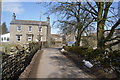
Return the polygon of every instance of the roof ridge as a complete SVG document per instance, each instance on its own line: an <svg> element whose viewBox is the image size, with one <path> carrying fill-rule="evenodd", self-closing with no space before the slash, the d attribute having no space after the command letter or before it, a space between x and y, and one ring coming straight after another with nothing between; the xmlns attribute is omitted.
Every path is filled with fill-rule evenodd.
<svg viewBox="0 0 120 80"><path fill-rule="evenodd" d="M41 25L48 25L48 22L46 21L39 21L27 20L14 20L13 22L12 20L10 24L18 24L31 25L39 25L41 22Z"/></svg>
<svg viewBox="0 0 120 80"><path fill-rule="evenodd" d="M14 20L17 21L31 21L42 22L48 22L46 21L42 21L30 20Z"/></svg>

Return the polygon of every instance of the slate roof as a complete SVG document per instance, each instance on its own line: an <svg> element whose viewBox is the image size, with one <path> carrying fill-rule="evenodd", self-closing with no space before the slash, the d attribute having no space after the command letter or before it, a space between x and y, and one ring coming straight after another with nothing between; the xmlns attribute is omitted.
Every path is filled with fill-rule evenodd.
<svg viewBox="0 0 120 80"><path fill-rule="evenodd" d="M10 24L14 24L23 25L39 25L41 23L42 26L47 26L48 25L47 21L38 21L26 20L14 20L13 22L12 20Z"/></svg>

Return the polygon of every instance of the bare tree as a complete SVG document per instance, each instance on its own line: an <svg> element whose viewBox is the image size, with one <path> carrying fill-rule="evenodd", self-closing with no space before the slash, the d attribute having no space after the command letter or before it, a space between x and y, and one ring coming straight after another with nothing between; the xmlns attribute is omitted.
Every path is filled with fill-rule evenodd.
<svg viewBox="0 0 120 80"><path fill-rule="evenodd" d="M59 24L60 28L65 30L66 28L67 32L72 32L76 33L75 40L76 38L76 42L75 44L76 46L80 46L81 36L85 30L89 27L90 27L91 23L95 20L94 19L91 14L90 14L86 11L81 9L81 2L61 2L57 3L53 3L51 7L50 7L48 12L47 13L49 14L54 13L58 14L58 18L60 19L56 20L61 24Z"/></svg>
<svg viewBox="0 0 120 80"><path fill-rule="evenodd" d="M115 45L119 43L120 43L120 36L117 36L113 38L113 34L114 34L116 28L119 26L120 22L120 18L116 16L118 15L114 14L117 12L113 10L115 9L114 6L111 6L113 2L98 2L92 3L88 2L86 3L89 7L89 8L88 10L85 6L81 6L81 9L86 11L90 13L96 20L97 24L97 47L103 49L103 51L106 47L110 48L110 47ZM108 37L105 37L105 29L106 25L108 25L110 29L109 28L110 33L106 36ZM114 41L112 40L117 40L112 43L105 44L109 41ZM112 25L109 24L113 23L112 24Z"/></svg>

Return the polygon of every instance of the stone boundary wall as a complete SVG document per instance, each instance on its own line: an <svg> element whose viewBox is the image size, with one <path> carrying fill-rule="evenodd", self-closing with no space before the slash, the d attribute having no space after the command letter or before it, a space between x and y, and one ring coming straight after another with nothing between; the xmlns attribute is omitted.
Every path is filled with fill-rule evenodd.
<svg viewBox="0 0 120 80"><path fill-rule="evenodd" d="M40 60L43 52L43 50L38 50L32 59L30 63L21 74L19 77L19 80L25 80L30 78L31 73L34 67L35 68L37 67L35 66L39 66L34 64L37 64L39 58Z"/></svg>
<svg viewBox="0 0 120 80"><path fill-rule="evenodd" d="M16 79L14 78L18 79L19 77L19 76L30 63L31 60L34 55L38 50L38 43L30 43L29 46L30 47L25 50L18 50L16 54L14 55L10 55L3 53L2 54L2 80L6 79L10 79L11 80L12 78Z"/></svg>

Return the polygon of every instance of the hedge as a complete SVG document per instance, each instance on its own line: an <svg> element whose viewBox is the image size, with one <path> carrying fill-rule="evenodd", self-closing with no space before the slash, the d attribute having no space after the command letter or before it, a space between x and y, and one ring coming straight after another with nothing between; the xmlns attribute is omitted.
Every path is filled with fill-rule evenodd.
<svg viewBox="0 0 120 80"><path fill-rule="evenodd" d="M95 65L96 67L101 68L105 71L107 72L111 72L112 71L116 73L118 77L120 73L120 50L110 51L110 52L106 50L102 51L100 51L102 50L98 48L94 50L94 49L86 47L75 46L69 47L71 46L64 46L63 48L72 54L74 54L81 57L78 58L82 58L89 61Z"/></svg>

